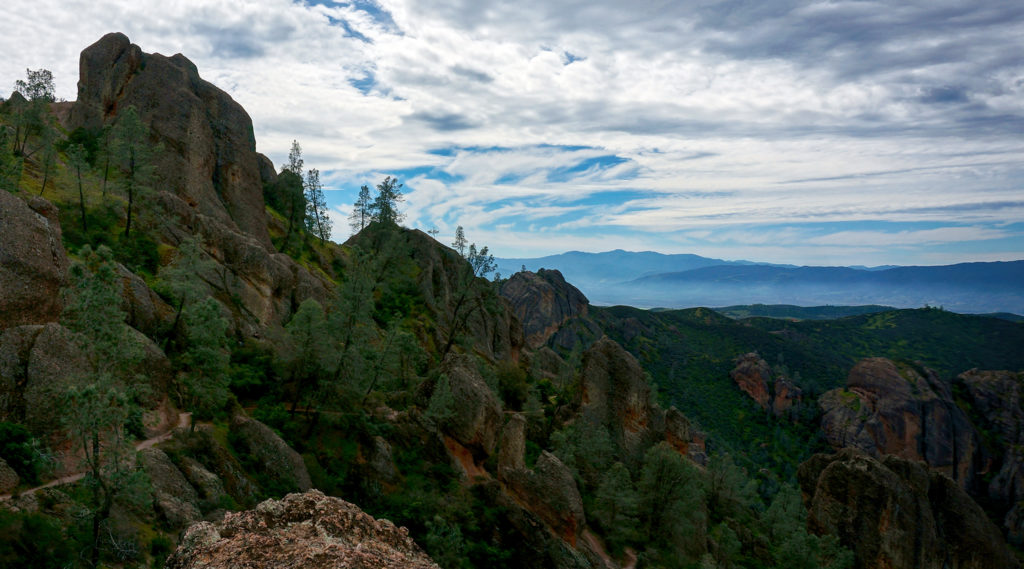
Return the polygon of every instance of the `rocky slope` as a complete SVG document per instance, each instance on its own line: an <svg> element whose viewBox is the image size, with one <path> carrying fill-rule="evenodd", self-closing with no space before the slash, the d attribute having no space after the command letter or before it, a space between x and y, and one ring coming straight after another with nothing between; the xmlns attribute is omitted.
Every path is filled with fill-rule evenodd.
<svg viewBox="0 0 1024 569"><path fill-rule="evenodd" d="M412 540L405 529L397 527L386 520L376 520L352 504L314 490L301 494L290 494L279 500L268 500L259 504L254 510L228 513L220 523L201 522L192 526L185 532L181 544L167 562L167 569L226 569L244 567L259 567L263 569L295 569L309 567L329 569L429 569L437 567Z"/></svg>

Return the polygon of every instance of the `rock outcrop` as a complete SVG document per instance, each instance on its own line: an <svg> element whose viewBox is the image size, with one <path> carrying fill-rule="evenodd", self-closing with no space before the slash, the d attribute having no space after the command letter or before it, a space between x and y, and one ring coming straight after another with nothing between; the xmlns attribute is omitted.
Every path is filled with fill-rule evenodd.
<svg viewBox="0 0 1024 569"><path fill-rule="evenodd" d="M996 527L977 504L955 483L943 474L929 470L922 464L891 456L878 460L855 449L845 449L834 455L816 455L800 466L798 477L809 512L808 528L815 533L837 535L843 545L854 551L856 567L871 569L910 567L921 569L944 569L950 567L965 569L1007 569L1019 566Z"/></svg>
<svg viewBox="0 0 1024 569"><path fill-rule="evenodd" d="M239 452L252 459L254 468L269 477L284 488L292 490L306 491L312 487L310 476L301 456L271 429L259 421L237 414L231 421L231 431Z"/></svg>
<svg viewBox="0 0 1024 569"><path fill-rule="evenodd" d="M950 387L931 370L898 364L883 358L870 358L861 361L851 369L845 388L830 391L822 395L819 401L823 414L821 425L827 441L836 449L848 447L857 448L874 456L891 455L927 463L932 469L944 473L966 489L972 488L978 467L983 461L979 436L967 416L954 402Z"/></svg>
<svg viewBox="0 0 1024 569"><path fill-rule="evenodd" d="M993 447L993 463L989 468L990 481L982 493L987 495L988 503L998 514L1003 516L1003 524L1010 542L1020 546L1024 543L1024 450L1024 373L1007 371L982 371L974 369L959 375L957 381L965 387L966 398L970 403L979 427L988 433Z"/></svg>
<svg viewBox="0 0 1024 569"><path fill-rule="evenodd" d="M20 484L20 478L16 472L8 464L1 456L0 458L0 494L5 494L10 492Z"/></svg>
<svg viewBox="0 0 1024 569"><path fill-rule="evenodd" d="M794 384L783 376L774 377L771 369L767 362L756 353L748 353L736 358L734 369L730 372L730 376L740 389L754 400L761 408L771 412L778 417L783 415L799 403L802 397L801 390Z"/></svg>
<svg viewBox="0 0 1024 569"><path fill-rule="evenodd" d="M501 417L500 402L476 369L471 358L467 356L453 354L448 357L444 363L442 371L447 376L454 406L450 413L440 421L440 429L464 447L470 450L476 459L482 460L494 453L501 426Z"/></svg>
<svg viewBox="0 0 1024 569"><path fill-rule="evenodd" d="M170 57L144 53L123 34L111 32L81 53L77 101L71 113L70 126L100 127L112 123L117 115L131 106L135 107L142 121L150 127L152 139L164 147L156 159L156 175L162 185L207 216L254 237L262 246L271 247L263 201L259 158L256 152L252 123L246 111L226 93L201 78L195 65L180 53Z"/></svg>
<svg viewBox="0 0 1024 569"><path fill-rule="evenodd" d="M154 506L170 528L180 528L199 519L201 515L198 504L199 500L197 492L164 452L155 448L140 450L139 457L140 464L147 474L152 485Z"/></svg>
<svg viewBox="0 0 1024 569"><path fill-rule="evenodd" d="M60 290L67 282L68 259L65 252L56 208L44 199L35 196L28 203L5 191L0 191L0 330L21 325L43 324L56 321L62 310Z"/></svg>
<svg viewBox="0 0 1024 569"><path fill-rule="evenodd" d="M595 425L605 426L616 442L629 453L639 452L648 443L661 437L664 427L664 412L653 403L651 390L646 380L644 372L635 358L617 343L605 336L584 353L581 374L581 410L583 418Z"/></svg>
<svg viewBox="0 0 1024 569"><path fill-rule="evenodd" d="M387 520L376 520L352 504L314 490L301 494L289 494L281 500L269 500L261 503L253 510L236 513L230 511L220 523L201 522L190 527L185 533L181 542L166 564L167 569L223 569L258 566L262 569L296 569L302 567L315 567L325 569L433 569L437 567L412 540L405 529L397 527Z"/></svg>
<svg viewBox="0 0 1024 569"><path fill-rule="evenodd" d="M585 318L588 313L589 302L585 295L566 281L558 270L541 269L535 273L528 271L516 273L503 284L500 291L501 296L508 300L514 312L523 326L526 345L532 349L540 348L569 320L575 318Z"/></svg>

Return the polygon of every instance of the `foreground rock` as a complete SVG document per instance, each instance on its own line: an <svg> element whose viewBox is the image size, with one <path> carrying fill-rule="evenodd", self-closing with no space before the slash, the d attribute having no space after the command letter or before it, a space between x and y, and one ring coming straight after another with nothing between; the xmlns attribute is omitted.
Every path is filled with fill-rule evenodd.
<svg viewBox="0 0 1024 569"><path fill-rule="evenodd" d="M926 462L930 467L949 476L963 488L970 490L983 459L979 436L967 416L954 402L950 387L929 369L900 364L884 358L870 358L861 361L850 370L846 388L828 391L818 400L823 412L821 425L827 440L836 449L850 447L859 449L874 456L893 455L910 460Z"/></svg>
<svg viewBox="0 0 1024 569"><path fill-rule="evenodd" d="M56 321L62 310L60 290L67 282L68 259L62 244L62 236L56 208L44 199L36 197L27 203L5 191L0 191L0 330L21 325L43 324Z"/></svg>
<svg viewBox="0 0 1024 569"><path fill-rule="evenodd" d="M891 456L879 460L854 449L845 449L834 455L816 455L800 466L798 476L809 512L808 527L817 534L836 534L843 545L855 551L856 567L868 569L910 568L927 569L991 569L1019 567L997 528L978 505L955 483L943 474L928 470L925 465Z"/></svg>
<svg viewBox="0 0 1024 569"><path fill-rule="evenodd" d="M387 520L376 520L352 504L313 490L302 494L290 494L281 500L269 500L261 503L254 510L227 514L221 523L201 522L190 527L184 535L180 545L167 562L168 569L223 569L248 567L266 569L284 569L314 567L322 569L377 568L413 569L438 567L409 537L406 529L397 527Z"/></svg>

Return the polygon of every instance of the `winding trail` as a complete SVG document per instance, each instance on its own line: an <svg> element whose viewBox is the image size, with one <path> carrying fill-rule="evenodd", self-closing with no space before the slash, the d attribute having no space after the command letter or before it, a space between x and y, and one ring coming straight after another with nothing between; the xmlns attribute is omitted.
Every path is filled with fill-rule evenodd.
<svg viewBox="0 0 1024 569"><path fill-rule="evenodd" d="M190 422L191 413L187 412L181 412L179 416L178 424L170 428L165 432L154 437L138 442L134 445L136 450L139 451L152 447L171 438L175 429L188 427ZM85 477L85 471L71 474L56 479L45 484L18 492L19 497L21 495L33 494L40 490L61 485L73 483L78 481ZM12 494L4 494L0 496L0 501L6 501L12 498Z"/></svg>

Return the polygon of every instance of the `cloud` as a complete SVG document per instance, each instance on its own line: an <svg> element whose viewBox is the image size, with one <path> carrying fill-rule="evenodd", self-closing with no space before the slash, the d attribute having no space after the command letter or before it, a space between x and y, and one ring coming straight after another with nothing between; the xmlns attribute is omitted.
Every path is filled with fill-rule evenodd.
<svg viewBox="0 0 1024 569"><path fill-rule="evenodd" d="M353 202L358 186L400 173L406 183L409 224L453 231L457 224L492 240L493 249L579 245L590 248L621 243L654 250L701 246L731 258L779 254L766 239L790 243L792 255L816 259L846 253L851 264L883 264L881 242L898 235L923 258L960 255L968 244L979 257L993 254L993 239L972 238L1023 222L1024 142L1024 7L1011 2L946 0L894 3L851 1L680 2L595 0L496 2L470 0L242 1L13 0L0 24L0 87L11 85L28 67L53 69L60 97L74 99L78 52L110 31L121 30L148 52L183 53L197 64L202 77L228 90L252 116L259 149L280 165L293 139L301 141L308 165L321 169L333 207ZM828 233L820 223L940 223L937 227ZM828 239L865 240L859 248ZM1017 249L1004 246L998 254L1010 257Z"/></svg>

